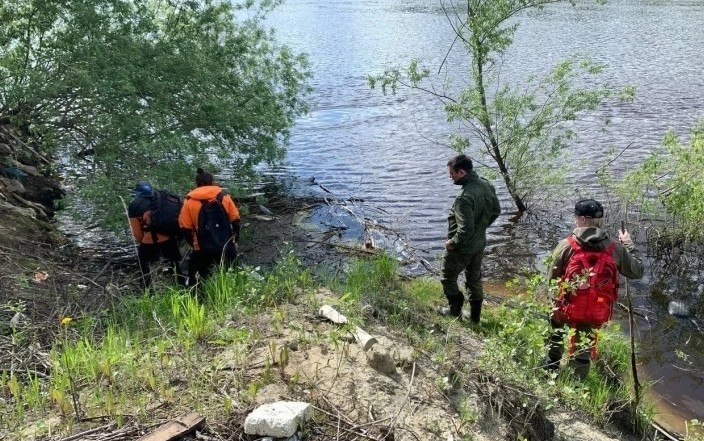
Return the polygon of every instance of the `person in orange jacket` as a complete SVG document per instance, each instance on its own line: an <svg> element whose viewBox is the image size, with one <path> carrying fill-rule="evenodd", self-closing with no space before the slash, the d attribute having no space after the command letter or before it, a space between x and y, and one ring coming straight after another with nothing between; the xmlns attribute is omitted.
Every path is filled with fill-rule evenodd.
<svg viewBox="0 0 704 441"><path fill-rule="evenodd" d="M134 197L128 208L128 215L132 233L138 245L137 250L138 262L142 276L141 280L143 288L148 288L151 283L151 276L150 263L158 261L162 255L170 264L179 283L183 281L179 273L179 264L181 260L181 255L178 245L178 238L150 231L149 226L151 222L150 199L154 197L154 191L150 183L145 181L139 181L134 189Z"/></svg>
<svg viewBox="0 0 704 441"><path fill-rule="evenodd" d="M193 248L189 261L189 285L195 285L197 274L203 280L210 275L214 266L220 263L227 265L232 265L236 257L240 231L240 215L238 209L230 196L224 193L222 188L214 184L212 175L199 167L196 176L196 188L188 193L179 216L179 224L183 236Z"/></svg>

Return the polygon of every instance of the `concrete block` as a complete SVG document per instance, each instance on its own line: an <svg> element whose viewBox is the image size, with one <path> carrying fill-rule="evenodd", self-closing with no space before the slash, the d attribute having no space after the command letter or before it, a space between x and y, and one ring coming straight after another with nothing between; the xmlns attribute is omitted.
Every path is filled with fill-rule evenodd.
<svg viewBox="0 0 704 441"><path fill-rule="evenodd" d="M300 424L309 420L313 414L313 407L308 403L302 402L282 401L270 403L258 407L246 417L244 427L245 433L253 435L267 436L279 438L285 438L292 437L296 432Z"/></svg>

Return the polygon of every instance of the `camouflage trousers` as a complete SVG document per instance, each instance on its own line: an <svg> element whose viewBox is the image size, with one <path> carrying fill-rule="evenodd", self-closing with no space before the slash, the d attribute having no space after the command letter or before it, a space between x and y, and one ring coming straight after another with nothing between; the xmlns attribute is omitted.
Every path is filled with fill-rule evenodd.
<svg viewBox="0 0 704 441"><path fill-rule="evenodd" d="M483 289L481 279L482 273L481 269L484 254L483 250L474 254L462 254L454 250L444 252L441 274L441 282L445 296L446 296L451 306L459 304L460 308L464 301L464 296L459 287L458 281L459 276L464 270L466 279L465 285L470 302L481 302L483 299Z"/></svg>
<svg viewBox="0 0 704 441"><path fill-rule="evenodd" d="M590 325L586 324L579 324L576 326L575 349L574 353L570 355L569 364L577 378L582 379L586 379L590 367L592 351L592 345L595 343L594 338L595 329ZM559 323L551 319L552 332L548 340L548 362L555 366L559 366L564 350L564 340L569 331L565 324Z"/></svg>

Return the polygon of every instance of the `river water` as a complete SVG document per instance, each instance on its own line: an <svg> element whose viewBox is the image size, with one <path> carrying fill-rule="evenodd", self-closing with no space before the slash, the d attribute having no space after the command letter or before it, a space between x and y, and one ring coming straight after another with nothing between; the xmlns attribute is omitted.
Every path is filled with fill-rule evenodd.
<svg viewBox="0 0 704 441"><path fill-rule="evenodd" d="M447 136L457 128L448 124L439 102L428 95L404 90L390 97L368 87L367 76L381 73L385 68L403 65L417 57L436 73L455 38L437 0L289 0L269 17L269 24L276 29L279 41L309 55L313 73L310 113L298 121L293 131L285 165L274 173L296 176L303 187L313 179L339 198L363 198L355 209L402 233L419 254L433 261L440 255L446 227L446 212L457 190L447 176L445 164L454 153L447 147ZM524 268L541 268L540 261L571 228L571 206L581 196L609 197L596 183L595 172L600 164L591 160L632 145L612 164L616 177L643 160L650 151L658 148L663 135L669 128L685 136L694 121L704 115L704 25L704 3L699 0L620 0L601 6L589 1L576 8L561 3L522 16L513 46L505 58L501 69L503 81L521 84L528 75L545 75L550 67L576 53L609 65L603 78L614 86L635 85L638 94L633 104L608 104L587 117L587 121L576 126L580 135L573 147L568 185L542 207L542 219L512 221L513 204L499 182L495 182L504 212L489 233L487 265L492 280L508 279L521 273ZM667 315L667 302L674 298L690 302L695 293L677 291L652 293L650 273L642 281L630 282L637 306L649 317L638 321L639 362L660 402L658 420L682 433L684 420L704 417L704 342L694 323ZM463 52L450 50L439 82L448 77L457 85L466 80L468 70ZM597 121L605 117L611 121L606 131ZM703 282L694 274L689 285L696 286ZM635 224L631 227L642 241L644 235Z"/></svg>

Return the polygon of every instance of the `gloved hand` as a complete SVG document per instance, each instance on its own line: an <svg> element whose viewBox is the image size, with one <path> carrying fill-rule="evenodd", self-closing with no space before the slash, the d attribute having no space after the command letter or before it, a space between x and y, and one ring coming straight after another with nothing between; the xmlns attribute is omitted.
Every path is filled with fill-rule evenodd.
<svg viewBox="0 0 704 441"><path fill-rule="evenodd" d="M630 235L628 231L624 229L619 231L619 240L623 245L628 247L633 245L633 242Z"/></svg>

